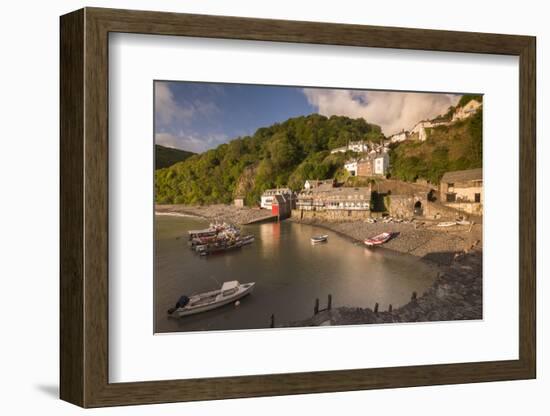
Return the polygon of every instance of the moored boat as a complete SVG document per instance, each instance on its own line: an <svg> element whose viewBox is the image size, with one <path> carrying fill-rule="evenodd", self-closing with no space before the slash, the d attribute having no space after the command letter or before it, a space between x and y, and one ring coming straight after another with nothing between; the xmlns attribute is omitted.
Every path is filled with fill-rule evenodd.
<svg viewBox="0 0 550 416"><path fill-rule="evenodd" d="M385 243L398 234L396 233L389 232L385 232L370 238L368 238L364 240L364 244L368 246L376 246L381 245Z"/></svg>
<svg viewBox="0 0 550 416"><path fill-rule="evenodd" d="M237 241L241 243L241 245L246 245L251 244L253 243L255 239L254 235L245 235L247 236L240 237Z"/></svg>
<svg viewBox="0 0 550 416"><path fill-rule="evenodd" d="M169 315L174 315L180 317L208 311L231 303L251 293L256 283L252 282L242 284L237 281L228 281L223 283L220 289L188 296L182 295L175 306L167 311Z"/></svg>
<svg viewBox="0 0 550 416"><path fill-rule="evenodd" d="M311 243L315 244L325 242L327 242L328 238L328 235L318 235L320 236L315 236L311 237Z"/></svg>
<svg viewBox="0 0 550 416"><path fill-rule="evenodd" d="M439 227L449 227L457 225L457 222L455 221L443 221L445 222L440 222L436 225Z"/></svg>

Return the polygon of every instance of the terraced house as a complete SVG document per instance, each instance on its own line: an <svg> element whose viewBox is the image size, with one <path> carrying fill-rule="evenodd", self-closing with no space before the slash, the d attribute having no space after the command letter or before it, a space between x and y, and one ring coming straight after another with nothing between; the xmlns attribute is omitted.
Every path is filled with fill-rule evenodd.
<svg viewBox="0 0 550 416"><path fill-rule="evenodd" d="M444 174L440 182L440 199L442 203L457 210L476 215L482 215L483 207L483 181L482 168L448 172Z"/></svg>
<svg viewBox="0 0 550 416"><path fill-rule="evenodd" d="M308 189L304 189L298 196L297 204L297 209L308 211L369 211L371 207L371 187L359 187L355 188L347 187L338 187L332 186L330 187L324 187Z"/></svg>

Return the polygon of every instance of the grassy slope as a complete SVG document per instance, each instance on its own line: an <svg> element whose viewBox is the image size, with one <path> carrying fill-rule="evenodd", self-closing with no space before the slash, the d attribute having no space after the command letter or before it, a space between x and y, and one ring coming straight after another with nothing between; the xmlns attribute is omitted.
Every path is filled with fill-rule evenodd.
<svg viewBox="0 0 550 416"><path fill-rule="evenodd" d="M229 203L236 196L245 196L246 205L255 205L265 189L284 186L289 186L296 190L300 189L306 179L325 179L339 174L348 155L341 153L330 155L330 149L344 145L350 141L364 139L378 142L383 139L380 127L368 123L363 119L353 119L335 116L329 118L315 114L307 116L298 117L257 130L254 135L238 138L164 169L157 170L155 177L155 196L158 203L210 204L217 203Z"/></svg>
<svg viewBox="0 0 550 416"><path fill-rule="evenodd" d="M425 142L413 141L402 142L394 147L391 153L391 174L393 178L409 181L413 181L419 178L427 179L434 184L438 183L444 172L482 167L482 110L479 110L475 115L467 119L454 123L449 126L441 126L426 130L429 136Z"/></svg>

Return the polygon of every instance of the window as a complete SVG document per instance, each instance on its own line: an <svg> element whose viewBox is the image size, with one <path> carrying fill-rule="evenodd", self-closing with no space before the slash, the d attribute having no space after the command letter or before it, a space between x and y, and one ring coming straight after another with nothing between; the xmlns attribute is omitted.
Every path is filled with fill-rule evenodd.
<svg viewBox="0 0 550 416"><path fill-rule="evenodd" d="M456 194L454 193L447 193L446 196L446 202L455 202L456 200Z"/></svg>
<svg viewBox="0 0 550 416"><path fill-rule="evenodd" d="M481 194L479 193L475 193L474 198L475 198L475 202L478 203L482 202L481 201Z"/></svg>

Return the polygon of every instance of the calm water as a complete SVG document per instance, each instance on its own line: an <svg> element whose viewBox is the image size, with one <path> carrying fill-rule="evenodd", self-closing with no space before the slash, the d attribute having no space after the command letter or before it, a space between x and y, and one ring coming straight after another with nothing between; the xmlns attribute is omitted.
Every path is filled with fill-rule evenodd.
<svg viewBox="0 0 550 416"><path fill-rule="evenodd" d="M420 294L431 285L436 276L435 269L411 256L398 254L382 249L371 250L355 244L329 231L308 225L288 222L262 224L243 227L243 232L256 235L255 242L236 251L203 257L196 255L187 245L187 230L207 227L208 222L192 217L156 216L156 255L155 276L156 332L269 328L271 314L275 315L276 323L303 319L312 316L315 298L320 298L320 308L325 307L328 293L333 295L333 307L344 306L373 307L377 301L383 311L391 304L396 307L408 302L413 291ZM220 288L222 281L237 280L243 283L253 281L257 283L254 292L241 300L240 306L229 305L207 312L178 319L168 318L166 310L175 304L180 295L206 291ZM312 235L329 234L328 243L313 245L309 242Z"/></svg>

